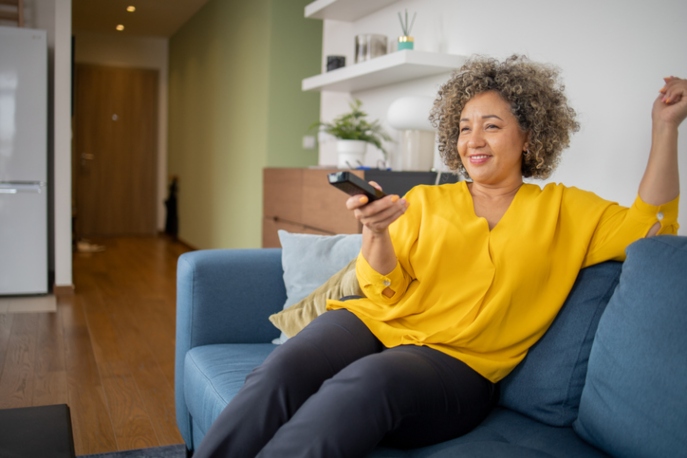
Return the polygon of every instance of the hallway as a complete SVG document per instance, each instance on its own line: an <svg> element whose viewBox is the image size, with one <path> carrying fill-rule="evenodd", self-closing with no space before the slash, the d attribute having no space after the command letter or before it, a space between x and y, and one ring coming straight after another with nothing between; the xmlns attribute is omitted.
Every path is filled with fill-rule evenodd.
<svg viewBox="0 0 687 458"><path fill-rule="evenodd" d="M173 383L174 368L176 260L190 248L164 237L125 237L97 240L107 250L95 253L73 253L75 295L57 297L57 313L0 314L0 409L66 403L70 406L76 454L81 455L183 443L175 423Z"/></svg>

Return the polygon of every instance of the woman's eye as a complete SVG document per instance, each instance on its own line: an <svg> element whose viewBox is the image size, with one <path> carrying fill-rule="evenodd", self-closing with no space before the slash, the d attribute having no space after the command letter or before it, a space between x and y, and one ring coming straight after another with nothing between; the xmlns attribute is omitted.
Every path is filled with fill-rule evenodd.
<svg viewBox="0 0 687 458"><path fill-rule="evenodd" d="M499 127L493 124L490 124L485 127L488 129L496 129Z"/></svg>
<svg viewBox="0 0 687 458"><path fill-rule="evenodd" d="M460 130L461 134L462 132L466 132L470 129L467 127L461 127Z"/></svg>

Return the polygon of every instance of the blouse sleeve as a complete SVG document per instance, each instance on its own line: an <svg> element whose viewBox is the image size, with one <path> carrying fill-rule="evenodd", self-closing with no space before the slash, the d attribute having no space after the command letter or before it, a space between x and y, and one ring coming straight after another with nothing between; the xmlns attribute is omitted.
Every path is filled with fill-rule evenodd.
<svg viewBox="0 0 687 458"><path fill-rule="evenodd" d="M361 253L358 257L356 265L356 273L360 287L367 298L379 304L394 305L403 297L413 280L415 275L409 259L409 254L412 250L417 240L422 218L422 203L417 194L417 190L412 189L404 196L410 203L408 211L392 224L389 229L396 256L398 261L393 271L386 275L382 275L373 269ZM389 290L393 292L390 298L384 292L388 294Z"/></svg>
<svg viewBox="0 0 687 458"><path fill-rule="evenodd" d="M412 280L409 274L402 267L398 261L393 271L386 275L382 275L372 268L361 253L358 257L356 265L356 272L359 284L365 296L377 303L391 305L397 303L406 291ZM388 289L394 292L390 297L383 293Z"/></svg>
<svg viewBox="0 0 687 458"><path fill-rule="evenodd" d="M679 197L667 203L660 205L650 205L637 196L632 206L628 208L615 204L609 205L604 211L594 232L584 263L583 267L593 265L608 260L624 261L625 257L625 248L634 241L644 237L657 222L661 225L657 235L676 234L679 226L677 220L678 215Z"/></svg>

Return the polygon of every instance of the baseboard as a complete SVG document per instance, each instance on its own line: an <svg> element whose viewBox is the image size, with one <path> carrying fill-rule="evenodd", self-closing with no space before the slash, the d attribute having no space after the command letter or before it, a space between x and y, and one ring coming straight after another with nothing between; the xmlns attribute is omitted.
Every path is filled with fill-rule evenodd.
<svg viewBox="0 0 687 458"><path fill-rule="evenodd" d="M71 285L53 285L53 294L56 296L70 296L74 295L74 292L75 288L73 284Z"/></svg>
<svg viewBox="0 0 687 458"><path fill-rule="evenodd" d="M158 231L158 236L161 237L165 237L170 239L171 240L184 246L188 249L192 251L195 251L199 249L191 244L180 238L178 236L169 234L163 231Z"/></svg>
<svg viewBox="0 0 687 458"><path fill-rule="evenodd" d="M197 251L199 248L196 247L182 239L177 237L176 240L179 243L183 245L190 250L195 251Z"/></svg>

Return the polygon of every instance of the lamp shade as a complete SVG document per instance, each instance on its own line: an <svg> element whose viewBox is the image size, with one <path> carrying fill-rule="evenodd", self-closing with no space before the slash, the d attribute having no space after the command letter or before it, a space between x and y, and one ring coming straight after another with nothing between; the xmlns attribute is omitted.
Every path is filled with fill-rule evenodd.
<svg viewBox="0 0 687 458"><path fill-rule="evenodd" d="M433 105L433 98L424 96L407 96L395 100L389 107L387 114L387 121L389 125L395 129L402 130L414 130L433 131L435 130L428 119L430 111Z"/></svg>

